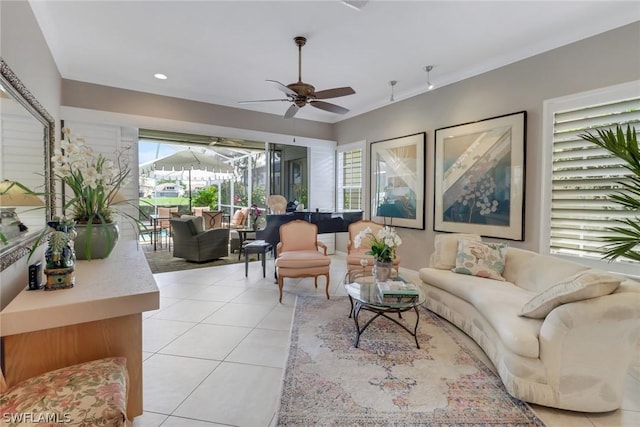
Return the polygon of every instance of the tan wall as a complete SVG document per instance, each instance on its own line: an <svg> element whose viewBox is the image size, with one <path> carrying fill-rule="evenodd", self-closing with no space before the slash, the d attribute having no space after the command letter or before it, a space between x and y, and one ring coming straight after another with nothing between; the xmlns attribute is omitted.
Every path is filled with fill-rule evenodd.
<svg viewBox="0 0 640 427"><path fill-rule="evenodd" d="M28 2L24 1L0 1L0 55L26 87L52 116L58 123L59 117L61 78L53 59ZM28 259L24 257L0 273L0 309L4 307L15 295L28 284ZM33 262L41 257L35 256L29 262Z"/></svg>
<svg viewBox="0 0 640 427"><path fill-rule="evenodd" d="M539 212L547 207L541 206L542 120L544 100L640 79L640 23L634 23L606 33L568 45L498 69L388 106L335 124L335 134L339 145L362 140L369 142L427 131L426 170L426 230L399 230L404 243L399 250L402 260L402 266L414 269L426 266L433 247L433 185L434 131L439 128L465 123L524 110L527 114L525 242L511 242L513 246L538 251L542 250L539 238L541 227ZM431 81L437 84L438 76L436 68L431 74ZM337 250L345 250L344 238L337 242Z"/></svg>
<svg viewBox="0 0 640 427"><path fill-rule="evenodd" d="M280 116L194 101L117 88L70 80L63 80L63 94L62 105L66 106L134 115L154 117L173 120L280 134L294 134L298 136L328 140L334 140L332 124L299 119L295 119L295 129L293 120L285 120Z"/></svg>

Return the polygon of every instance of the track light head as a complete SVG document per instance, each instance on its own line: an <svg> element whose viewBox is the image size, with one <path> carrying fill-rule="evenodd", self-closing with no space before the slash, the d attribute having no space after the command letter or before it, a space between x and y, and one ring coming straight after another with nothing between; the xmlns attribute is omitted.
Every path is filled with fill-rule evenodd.
<svg viewBox="0 0 640 427"><path fill-rule="evenodd" d="M424 67L424 69L427 74L427 88L428 90L432 90L435 86L430 82L430 71L432 71L433 67L432 65L428 65Z"/></svg>
<svg viewBox="0 0 640 427"><path fill-rule="evenodd" d="M394 87L397 83L397 81L395 80L391 80L389 83L391 87L391 91L390 102L394 102Z"/></svg>

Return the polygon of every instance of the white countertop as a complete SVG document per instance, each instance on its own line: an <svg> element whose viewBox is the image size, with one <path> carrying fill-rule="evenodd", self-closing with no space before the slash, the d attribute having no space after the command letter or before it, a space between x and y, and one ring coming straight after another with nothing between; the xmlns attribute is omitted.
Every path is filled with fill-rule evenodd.
<svg viewBox="0 0 640 427"><path fill-rule="evenodd" d="M110 256L105 259L86 261L77 261L75 269L75 284L73 288L50 291L39 290L33 291L23 290L0 313L0 336L4 336L118 317L153 310L159 308L159 291L143 253L143 249L133 240L119 242Z"/></svg>

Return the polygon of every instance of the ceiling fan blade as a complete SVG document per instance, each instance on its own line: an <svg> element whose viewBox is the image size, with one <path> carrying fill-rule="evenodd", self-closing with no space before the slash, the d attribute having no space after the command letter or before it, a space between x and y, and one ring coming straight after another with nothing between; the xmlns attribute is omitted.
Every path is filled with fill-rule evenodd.
<svg viewBox="0 0 640 427"><path fill-rule="evenodd" d="M286 94L294 97L298 95L297 93L285 85L277 81L273 80L265 80L277 89L285 93Z"/></svg>
<svg viewBox="0 0 640 427"><path fill-rule="evenodd" d="M320 109L334 113L340 114L344 114L348 112L349 112L349 110L343 107L333 104L322 101L312 101L311 100L310 105Z"/></svg>
<svg viewBox="0 0 640 427"><path fill-rule="evenodd" d="M284 118L291 118L295 116L299 109L299 108L296 104L292 104L289 108L285 113Z"/></svg>
<svg viewBox="0 0 640 427"><path fill-rule="evenodd" d="M355 90L350 87L341 87L325 90L315 92L315 99L326 99L340 97L355 94Z"/></svg>
<svg viewBox="0 0 640 427"><path fill-rule="evenodd" d="M239 104L259 103L265 102L284 101L291 101L288 99L268 99L264 100L260 100L242 101L238 101Z"/></svg>

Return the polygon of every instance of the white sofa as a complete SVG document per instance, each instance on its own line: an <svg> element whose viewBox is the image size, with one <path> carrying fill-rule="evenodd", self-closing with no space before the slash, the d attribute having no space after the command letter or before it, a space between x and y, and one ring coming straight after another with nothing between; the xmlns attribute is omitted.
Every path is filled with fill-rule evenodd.
<svg viewBox="0 0 640 427"><path fill-rule="evenodd" d="M546 406L584 412L603 412L619 408L623 397L624 379L638 348L640 333L640 283L618 276L613 276L622 281L612 294L563 304L553 309L545 318L537 319L519 316L525 304L541 292L572 275L593 271L584 265L511 247L507 249L502 276L507 281L501 281L453 272L448 268L452 262L455 267L457 235L438 235L436 241L436 249L429 268L420 269L419 275L426 289L428 308L456 325L476 341L493 363L507 390L511 395L521 400Z"/></svg>

